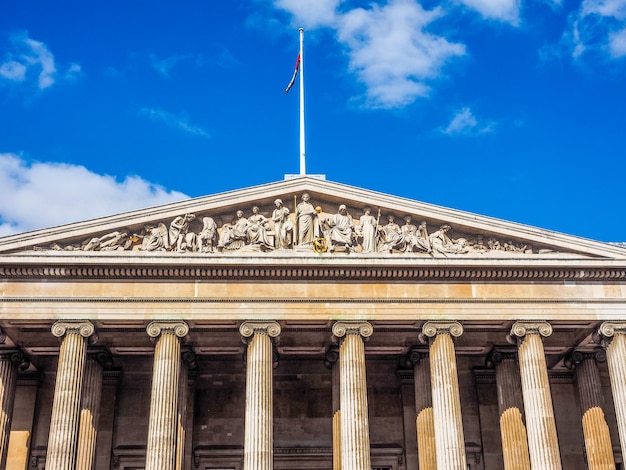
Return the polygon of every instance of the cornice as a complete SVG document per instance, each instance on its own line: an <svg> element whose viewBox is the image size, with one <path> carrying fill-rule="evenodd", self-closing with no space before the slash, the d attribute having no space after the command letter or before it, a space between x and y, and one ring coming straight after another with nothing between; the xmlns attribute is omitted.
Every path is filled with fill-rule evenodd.
<svg viewBox="0 0 626 470"><path fill-rule="evenodd" d="M565 281L595 282L626 281L626 265L617 267L607 266L576 267L572 266L508 266L500 261L494 261L498 266L443 265L393 265L365 259L363 264L307 263L295 266L293 262L282 265L266 265L247 262L239 264L218 265L178 264L128 264L62 263L38 264L0 263L0 278L20 280L52 279L69 280L83 279L116 280L201 280L276 281L353 280L374 281L455 281L462 282L471 281L542 282Z"/></svg>

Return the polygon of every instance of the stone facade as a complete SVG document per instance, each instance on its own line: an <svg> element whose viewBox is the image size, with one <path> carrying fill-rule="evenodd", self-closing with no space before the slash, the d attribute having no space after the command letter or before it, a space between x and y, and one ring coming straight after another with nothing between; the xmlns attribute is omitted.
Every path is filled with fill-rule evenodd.
<svg viewBox="0 0 626 470"><path fill-rule="evenodd" d="M276 469L413 470L428 468L470 470L622 468L622 454L626 439L626 387L623 370L626 356L626 249L305 177L147 210L0 239L0 417L1 467L13 470L61 469L132 470L144 469L207 470ZM397 230L393 219L405 222Z"/></svg>

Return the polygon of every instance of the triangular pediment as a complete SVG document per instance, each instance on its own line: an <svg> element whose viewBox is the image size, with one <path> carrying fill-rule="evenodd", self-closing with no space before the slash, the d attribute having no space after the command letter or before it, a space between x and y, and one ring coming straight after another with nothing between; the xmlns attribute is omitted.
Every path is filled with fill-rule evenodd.
<svg viewBox="0 0 626 470"><path fill-rule="evenodd" d="M540 257L544 258L557 257L625 259L625 248L550 231L376 192L311 177L299 177L294 179L201 197L162 206L0 238L0 254L64 252L85 255L101 252L123 256L148 252L152 254L184 253L190 256L245 256L250 254L268 256L312 255L361 257L406 255L420 257L507 259ZM310 202L299 207L306 192ZM369 217L363 218L365 207L371 208ZM245 221L237 220L238 210ZM282 200L282 206L274 204L277 199ZM258 214L253 214L253 207L258 207Z"/></svg>

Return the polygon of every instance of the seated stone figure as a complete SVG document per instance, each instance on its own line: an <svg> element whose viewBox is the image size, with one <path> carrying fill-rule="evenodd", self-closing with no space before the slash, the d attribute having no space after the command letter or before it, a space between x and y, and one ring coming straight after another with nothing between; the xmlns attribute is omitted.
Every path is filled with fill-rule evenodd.
<svg viewBox="0 0 626 470"><path fill-rule="evenodd" d="M253 213L248 219L247 232L247 243L258 246L262 251L268 251L273 249L273 243L269 240L267 232L269 229L269 219L259 213L259 208L255 205L252 209Z"/></svg>
<svg viewBox="0 0 626 470"><path fill-rule="evenodd" d="M337 248L341 247L350 251L354 251L354 226L352 218L348 212L346 206L342 204L339 206L338 213L325 220L325 224L329 229L327 232L327 236L330 246L330 251L336 251Z"/></svg>
<svg viewBox="0 0 626 470"><path fill-rule="evenodd" d="M218 245L218 249L229 251L233 251L241 249L246 244L247 236L248 220L243 217L243 211L238 210L235 218L232 223L223 225L222 229L223 229L219 244Z"/></svg>

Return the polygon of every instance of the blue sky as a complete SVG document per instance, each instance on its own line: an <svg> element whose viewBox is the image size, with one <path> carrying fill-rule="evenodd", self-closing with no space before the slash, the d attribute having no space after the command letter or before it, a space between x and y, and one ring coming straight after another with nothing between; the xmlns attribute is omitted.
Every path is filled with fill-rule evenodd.
<svg viewBox="0 0 626 470"><path fill-rule="evenodd" d="M626 0L405 0L343 1L339 0L143 1L25 1L2 3L0 15L0 236L281 180L285 174L299 172L298 89L284 95L298 52L298 27L305 27L305 65L307 173L325 174L329 180L602 241L626 241L624 162L626 138Z"/></svg>

